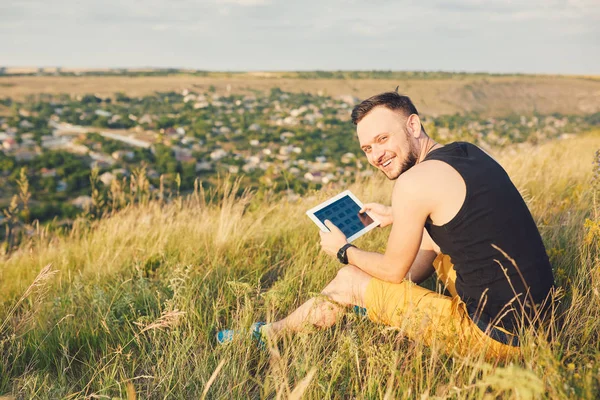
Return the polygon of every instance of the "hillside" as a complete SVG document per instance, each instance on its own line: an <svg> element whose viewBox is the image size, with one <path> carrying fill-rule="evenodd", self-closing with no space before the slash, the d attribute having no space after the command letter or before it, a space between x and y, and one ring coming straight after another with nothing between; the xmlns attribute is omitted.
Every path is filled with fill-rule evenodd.
<svg viewBox="0 0 600 400"><path fill-rule="evenodd" d="M600 392L600 286L598 197L593 198L592 179L594 152L600 148L600 131L535 146L523 144L494 153L526 198L550 254L558 283L566 292L559 308L565 315L564 325L551 344L530 333L525 339L523 360L509 365L492 365L476 356L452 357L403 338L400 332L349 315L332 330L288 337L275 349L260 351L247 342L221 348L213 341L216 329L247 326L255 320L271 320L284 316L330 281L340 265L319 252L317 230L304 214L305 210L342 189L334 187L309 194L297 202L249 194L235 199L236 188L226 181L207 203L205 193L174 199L169 205L143 202L99 221L78 220L72 233L51 238L42 230L16 253L0 261L0 394L26 398L135 397L134 391L142 398L191 398L205 392L209 398L280 398L304 392L305 398L484 398L597 398ZM380 178L355 183L349 188L363 200L389 203L391 183ZM376 251L383 251L389 229L371 232L359 240L357 246Z"/></svg>
<svg viewBox="0 0 600 400"><path fill-rule="evenodd" d="M600 112L600 80L592 77L564 76L486 76L467 74L451 78L421 79L417 78L385 79L301 79L292 74L269 74L247 73L227 75L223 73L212 76L195 76L184 74L169 76L55 76L0 76L0 99L9 97L18 100L41 93L80 95L94 93L100 96L112 96L117 92L123 92L132 97L160 92L189 90L205 91L212 87L219 93L248 93L256 90L265 92L276 86L284 91L318 93L334 96L351 95L362 99L382 91L393 90L398 84L401 92L409 95L425 116L471 112L478 112L486 116L503 116L511 113L528 114L535 112L546 114L558 112L565 114L577 114Z"/></svg>

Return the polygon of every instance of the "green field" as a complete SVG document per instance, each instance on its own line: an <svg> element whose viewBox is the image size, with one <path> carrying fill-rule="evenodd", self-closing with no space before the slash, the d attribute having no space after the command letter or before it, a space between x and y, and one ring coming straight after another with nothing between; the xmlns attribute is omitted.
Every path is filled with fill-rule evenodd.
<svg viewBox="0 0 600 400"><path fill-rule="evenodd" d="M342 188L314 192L293 203L269 194L232 196L236 186L225 180L212 195L198 192L184 198L176 198L169 204L145 200L139 192L139 202L101 220L79 219L71 232L56 236L40 228L18 251L0 259L0 395L19 398L134 398L355 398L550 399L598 398L600 391L600 196L597 183L592 184L594 154L600 147L600 132L596 131L570 139L553 141L538 146L516 145L495 153L526 199L544 239L560 287L565 293L558 307L563 323L551 342L532 332L525 334L522 359L506 364L484 361L478 353L462 357L406 339L399 330L365 321L350 313L332 329L320 331L309 327L305 333L287 337L263 351L246 339L221 348L214 341L215 332L225 327L247 328L254 320L272 321L282 317L316 293L335 276L340 264L319 252L317 229L303 212ZM355 183L349 188L365 201L390 202L391 184L380 177ZM389 228L364 235L356 244L365 249L383 252Z"/></svg>
<svg viewBox="0 0 600 400"><path fill-rule="evenodd" d="M569 114L590 114L600 111L600 78L585 76L511 75L432 73L406 72L330 72L272 72L216 73L201 74L178 73L169 75L147 76L140 75L122 76L115 75L81 76L0 76L0 99L9 98L20 101L42 93L81 96L92 93L101 96L114 96L118 91L133 96L151 95L157 92L180 91L187 89L203 93L211 88L221 95L251 93L255 91L266 92L276 87L286 92L303 92L333 96L350 95L362 99L381 92L393 90L398 86L400 92L410 96L422 114L430 116L470 112L476 112L486 116L504 116L508 114L554 113ZM11 111L0 106L0 116Z"/></svg>

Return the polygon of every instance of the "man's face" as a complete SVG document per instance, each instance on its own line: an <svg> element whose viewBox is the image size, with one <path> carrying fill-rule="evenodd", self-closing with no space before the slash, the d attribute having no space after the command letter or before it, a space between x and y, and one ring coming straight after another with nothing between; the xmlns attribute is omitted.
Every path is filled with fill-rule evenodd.
<svg viewBox="0 0 600 400"><path fill-rule="evenodd" d="M407 170L416 164L418 157L418 152L412 137L408 133L406 124L407 118L398 113L383 106L379 106L372 109L357 125L357 132L360 145L370 164L382 171L388 179L394 180Z"/></svg>

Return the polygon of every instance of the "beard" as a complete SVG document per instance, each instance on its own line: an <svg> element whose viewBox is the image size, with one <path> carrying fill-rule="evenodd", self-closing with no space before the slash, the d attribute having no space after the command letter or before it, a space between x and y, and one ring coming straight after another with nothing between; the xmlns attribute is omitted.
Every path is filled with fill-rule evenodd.
<svg viewBox="0 0 600 400"><path fill-rule="evenodd" d="M400 166L400 168L390 172L389 174L384 171L384 173L389 180L396 180L398 177L416 164L418 159L418 152L416 148L412 142L410 142L410 148L406 158Z"/></svg>

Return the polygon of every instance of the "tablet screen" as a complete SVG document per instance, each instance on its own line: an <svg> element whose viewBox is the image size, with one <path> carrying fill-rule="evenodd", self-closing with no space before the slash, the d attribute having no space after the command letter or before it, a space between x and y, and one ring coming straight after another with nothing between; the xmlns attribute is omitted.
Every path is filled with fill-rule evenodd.
<svg viewBox="0 0 600 400"><path fill-rule="evenodd" d="M315 212L314 215L324 224L324 220L329 220L341 230L345 235L348 238L360 231L374 222L372 218L367 213L359 214L361 208L349 195L345 195L331 204Z"/></svg>

